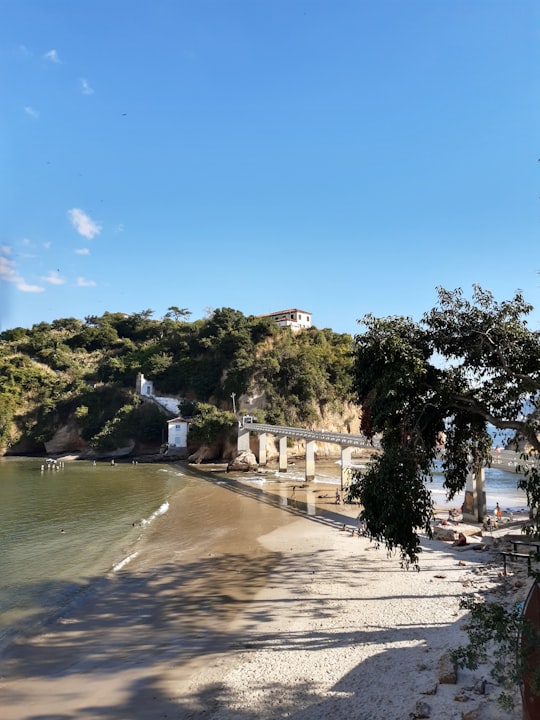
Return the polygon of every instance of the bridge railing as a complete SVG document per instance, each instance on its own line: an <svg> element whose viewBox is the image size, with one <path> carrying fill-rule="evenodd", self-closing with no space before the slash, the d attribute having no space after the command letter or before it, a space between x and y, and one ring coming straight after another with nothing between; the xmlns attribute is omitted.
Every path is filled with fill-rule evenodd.
<svg viewBox="0 0 540 720"><path fill-rule="evenodd" d="M521 473L539 466L539 459L537 455L524 460L523 453L518 451L506 450L502 450L498 451L493 451L490 466L493 468L507 469L511 471L518 472L518 467Z"/></svg>
<svg viewBox="0 0 540 720"><path fill-rule="evenodd" d="M363 435L341 433L322 431L315 431L292 427L282 426L276 426L265 424L255 423L242 417L239 422L240 427L247 430L259 433L266 433L278 436L304 439L337 444L343 447L355 447L367 449L380 449L380 445L376 440L372 441Z"/></svg>

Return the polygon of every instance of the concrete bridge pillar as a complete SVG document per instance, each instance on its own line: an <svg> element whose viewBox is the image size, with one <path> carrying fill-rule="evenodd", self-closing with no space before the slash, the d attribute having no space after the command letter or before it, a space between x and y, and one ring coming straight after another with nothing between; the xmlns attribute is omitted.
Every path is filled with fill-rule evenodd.
<svg viewBox="0 0 540 720"><path fill-rule="evenodd" d="M305 482L312 482L315 478L315 441L311 440L306 440L305 472Z"/></svg>
<svg viewBox="0 0 540 720"><path fill-rule="evenodd" d="M258 437L259 445L259 454L258 461L260 466L267 466L267 444L266 446L267 437L265 433L260 433Z"/></svg>
<svg viewBox="0 0 540 720"><path fill-rule="evenodd" d="M239 425L238 434L237 447L238 453L245 451L250 451L250 434L249 430Z"/></svg>
<svg viewBox="0 0 540 720"><path fill-rule="evenodd" d="M351 469L350 467L352 459L352 447L341 447L341 489L342 493L350 485L351 479Z"/></svg>
<svg viewBox="0 0 540 720"><path fill-rule="evenodd" d="M287 472L287 437L282 435L279 439L279 472Z"/></svg>
<svg viewBox="0 0 540 720"><path fill-rule="evenodd" d="M476 473L470 472L467 475L463 513L463 520L475 523L482 522L484 517L487 513L486 504L485 481L485 475L484 468L480 468Z"/></svg>

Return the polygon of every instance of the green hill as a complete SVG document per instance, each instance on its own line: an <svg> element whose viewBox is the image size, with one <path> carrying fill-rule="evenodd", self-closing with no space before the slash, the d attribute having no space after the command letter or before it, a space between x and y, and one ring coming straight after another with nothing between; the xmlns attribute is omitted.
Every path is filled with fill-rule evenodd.
<svg viewBox="0 0 540 720"><path fill-rule="evenodd" d="M62 429L69 449L89 449L102 454L130 445L140 451L156 450L164 440L165 418L157 406L141 401L134 388L139 372L153 381L157 393L182 398L184 410L195 417L189 440L195 445L211 441L217 433L234 425L231 396L235 394L237 410L255 413L260 420L268 423L312 427L328 426L330 416L344 427L358 418L346 417L346 408L352 401L352 336L314 327L294 333L268 318L248 317L231 308L216 309L208 319L188 322L189 312L173 307L162 320L152 319L152 310L130 315L105 312L101 317L65 318L23 329L19 327L0 333L0 454L45 453L47 445Z"/></svg>

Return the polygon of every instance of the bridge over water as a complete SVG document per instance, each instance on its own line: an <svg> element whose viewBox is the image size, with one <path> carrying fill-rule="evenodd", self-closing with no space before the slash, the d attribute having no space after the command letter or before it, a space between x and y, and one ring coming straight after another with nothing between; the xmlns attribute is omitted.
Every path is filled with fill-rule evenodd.
<svg viewBox="0 0 540 720"><path fill-rule="evenodd" d="M238 452L250 450L250 433L258 434L258 464L264 467L267 463L267 455L266 446L267 434L279 438L279 472L287 472L288 460L287 450L288 438L296 438L305 440L305 479L307 483L315 479L315 446L316 442L335 444L341 446L341 486L342 492L350 483L352 470L366 466L352 464L352 454L355 449L370 450L373 454L381 448L378 442L370 440L363 435L309 430L295 427L277 426L252 422L251 416L245 416L239 419L238 440ZM464 519L474 522L481 521L486 514L486 505L484 467L476 475L470 474L466 483L464 509ZM495 449L492 456L491 467L509 472L521 472L531 464L523 460L519 452Z"/></svg>
<svg viewBox="0 0 540 720"><path fill-rule="evenodd" d="M288 465L288 456L287 452L288 438L296 438L305 440L305 482L313 481L315 477L315 449L316 443L329 443L339 445L341 449L341 485L342 491L350 481L351 470L355 467L352 463L352 454L355 449L361 449L373 451L380 449L379 444L371 441L363 435L322 431L316 431L293 427L277 426L252 422L250 416L239 419L238 440L238 452L250 450L250 434L255 432L258 436L259 449L258 456L259 465L265 466L267 462L266 440L268 434L279 438L279 472L286 472Z"/></svg>

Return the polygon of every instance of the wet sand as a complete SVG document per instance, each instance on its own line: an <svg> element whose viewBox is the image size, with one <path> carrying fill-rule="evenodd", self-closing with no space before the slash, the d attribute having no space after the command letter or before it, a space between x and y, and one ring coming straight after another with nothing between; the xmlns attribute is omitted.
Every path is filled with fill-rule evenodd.
<svg viewBox="0 0 540 720"><path fill-rule="evenodd" d="M224 477L205 471L200 486L171 498L169 512L151 526L143 552L120 572L105 579L39 636L21 638L2 662L0 690L2 720L59 720L69 718L151 719L168 717L221 720L286 717L402 720L413 710L424 689L435 682L434 668L440 654L463 638L459 596L496 581L498 572L485 553L460 553L446 544L426 541L421 574L401 571L398 560L353 534L358 507L334 504L335 485L301 488L286 478L268 479L262 490L257 484ZM440 691L428 701L438 707L432 718L455 718L455 685L450 692ZM201 528L200 513L189 514L190 507L201 502L206 509L206 522Z"/></svg>

